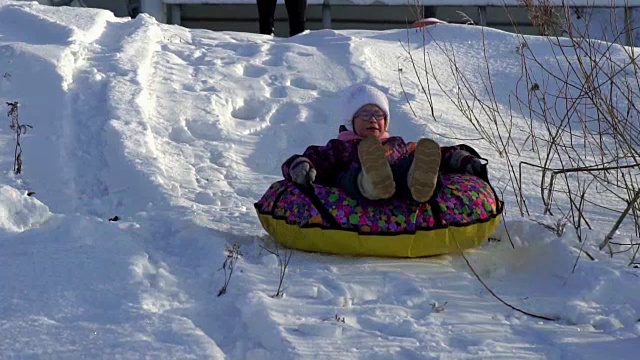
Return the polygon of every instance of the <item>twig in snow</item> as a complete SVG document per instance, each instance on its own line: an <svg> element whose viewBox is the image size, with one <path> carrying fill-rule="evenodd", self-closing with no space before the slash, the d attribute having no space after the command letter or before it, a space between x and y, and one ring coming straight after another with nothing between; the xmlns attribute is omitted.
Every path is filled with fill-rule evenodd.
<svg viewBox="0 0 640 360"><path fill-rule="evenodd" d="M16 140L14 152L14 163L13 170L15 174L20 174L22 170L22 149L21 145L20 140L21 135L26 134L28 128L32 128L32 126L27 124L19 124L19 104L16 100L16 102L8 102L6 103L9 108L7 115L10 119L10 129L14 131L16 136Z"/></svg>
<svg viewBox="0 0 640 360"><path fill-rule="evenodd" d="M501 298L487 286L485 282L481 278L472 266L468 259L464 254L460 246L455 237L453 237L459 251L466 263L469 268L478 280L489 293L500 302L511 309L526 315L536 318L544 320L552 321L556 321L557 319L552 318L544 316L534 314L520 309L508 303Z"/></svg>
<svg viewBox="0 0 640 360"><path fill-rule="evenodd" d="M572 274L574 273L578 263L580 256L583 252L583 249L588 240L588 234L585 238L585 240L583 241L579 250L578 257L577 255L576 260L572 269Z"/></svg>
<svg viewBox="0 0 640 360"><path fill-rule="evenodd" d="M515 246L512 240L508 227L504 218L506 214L506 211L503 207L502 222L508 239L513 249L515 249ZM501 198L504 199L504 193L501 189Z"/></svg>
<svg viewBox="0 0 640 360"><path fill-rule="evenodd" d="M277 242L276 243L276 250L274 251L265 247L261 245L261 248L272 254L276 256L280 270L279 277L279 284L276 293L271 297L280 297L283 295L284 287L283 289L284 278L294 250L289 249L285 249L283 254Z"/></svg>
<svg viewBox="0 0 640 360"><path fill-rule="evenodd" d="M609 233L605 238L599 246L600 251L606 246L609 248L611 256L613 256L613 251L609 243L613 237L614 233L615 233L630 210L638 200L640 197L640 189L636 191L636 192L632 200L628 204L626 208L618 219Z"/></svg>
<svg viewBox="0 0 640 360"><path fill-rule="evenodd" d="M532 219L532 221L542 226L556 235L557 237L561 237L564 233L566 226L568 223L567 216L563 216L556 219L555 223L550 224L536 219Z"/></svg>
<svg viewBox="0 0 640 360"><path fill-rule="evenodd" d="M635 262L635 260L640 250L640 244L634 244L636 247L635 251L632 257L628 266L636 266L637 268L638 263Z"/></svg>
<svg viewBox="0 0 640 360"><path fill-rule="evenodd" d="M443 312L445 310L445 306L446 306L448 302L446 300L443 304L439 304L435 301L434 300L431 304L431 306L432 312L437 313Z"/></svg>
<svg viewBox="0 0 640 360"><path fill-rule="evenodd" d="M218 297L226 293L229 284L232 276L235 265L238 259L242 254L240 250L240 244L236 242L230 247L227 245L225 245L225 251L227 255L225 260L222 266L219 270L224 270L225 279L224 284L218 293Z"/></svg>

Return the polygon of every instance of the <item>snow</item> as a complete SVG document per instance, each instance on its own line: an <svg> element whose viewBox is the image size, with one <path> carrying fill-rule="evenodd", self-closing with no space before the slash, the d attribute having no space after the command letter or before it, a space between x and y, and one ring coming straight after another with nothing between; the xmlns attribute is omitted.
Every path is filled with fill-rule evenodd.
<svg viewBox="0 0 640 360"><path fill-rule="evenodd" d="M628 266L628 255L610 256L596 247L612 223L612 215L594 209L597 231L589 232L585 249L595 261L580 253L580 245L571 229L558 237L534 221L553 221L542 215L535 183L524 188L530 207L539 213L521 219L514 199L506 193L506 224L497 231L495 240L464 253L477 273L493 291L512 305L557 321L542 320L516 312L495 300L476 278L459 253L423 259L365 258L294 252L285 279L284 296L275 298L280 268L278 258L265 250L274 244L261 227L252 206L273 181L280 179L280 163L311 144L324 144L338 129L333 113L341 90L354 82L367 82L388 91L392 110L391 132L411 140L428 135L445 144L453 142L446 137L475 138L473 130L439 90L435 92L437 122L427 120L428 107L409 73L403 83L419 117L413 116L398 81L397 65L410 69L400 43L410 38L415 50L422 49L422 32L395 31L311 31L286 40L254 34L197 30L161 24L144 14L132 20L115 17L107 11L78 8L59 8L0 0L0 74L0 100L20 102L20 121L34 127L22 136L23 174L13 175L14 135L6 124L0 128L0 286L0 353L9 358L111 358L198 359L401 358L636 359L640 342L639 270ZM442 67L446 62L436 43L445 43L456 51L461 69L472 74L484 60L479 27L443 24L431 27L425 48ZM484 28L492 72L500 104L505 105L519 75L520 56L514 52L521 39L509 33ZM491 177L500 188L509 180L505 161L489 145L475 140L471 143L490 161ZM216 296L224 281L225 247L239 243L241 255L225 295ZM552 62L552 45L543 38L528 37L529 48ZM633 230L623 226L615 239L633 239ZM515 115L516 126L528 127L526 118ZM443 70L444 88L454 87ZM534 153L522 153L522 160L534 160ZM518 132L513 140L523 142L525 135Z"/></svg>

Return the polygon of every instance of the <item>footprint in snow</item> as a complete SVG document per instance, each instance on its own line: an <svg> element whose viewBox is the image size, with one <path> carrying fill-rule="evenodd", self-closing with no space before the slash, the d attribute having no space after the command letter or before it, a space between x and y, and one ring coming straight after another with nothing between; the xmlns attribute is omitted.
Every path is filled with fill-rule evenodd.
<svg viewBox="0 0 640 360"><path fill-rule="evenodd" d="M195 168L196 181L199 185L217 182L225 181L225 178L227 170L218 166L211 164L204 164L206 165L199 166ZM211 154L212 159L214 156L216 160L221 157L221 153Z"/></svg>
<svg viewBox="0 0 640 360"><path fill-rule="evenodd" d="M267 69L263 66L259 65L249 64L244 67L242 75L248 77L253 78L257 78L262 76L266 74L267 73Z"/></svg>
<svg viewBox="0 0 640 360"><path fill-rule="evenodd" d="M289 96L289 93L286 87L282 86L279 86L272 88L270 92L270 97L273 98L285 98Z"/></svg>
<svg viewBox="0 0 640 360"><path fill-rule="evenodd" d="M270 47L266 57L262 62L262 65L266 66L275 67L279 67L284 65L284 52L280 46L274 45Z"/></svg>
<svg viewBox="0 0 640 360"><path fill-rule="evenodd" d="M214 118L212 119L195 119L186 121L186 129L191 135L197 139L204 140L214 141L222 139L221 131L222 127L219 119Z"/></svg>
<svg viewBox="0 0 640 360"><path fill-rule="evenodd" d="M210 192L206 191L201 191L197 193L196 192L194 199L195 202L202 205L215 205L219 203L216 199Z"/></svg>
<svg viewBox="0 0 640 360"><path fill-rule="evenodd" d="M305 52L301 52L300 50L300 52L296 52L295 54L302 57L310 57L314 56L314 54Z"/></svg>
<svg viewBox="0 0 640 360"><path fill-rule="evenodd" d="M183 85L183 91L188 92L199 92L199 89L193 84L188 83Z"/></svg>
<svg viewBox="0 0 640 360"><path fill-rule="evenodd" d="M214 93L220 93L221 91L219 87L215 85L211 85L213 86L207 86L201 89L201 92Z"/></svg>
<svg viewBox="0 0 640 360"><path fill-rule="evenodd" d="M173 127L169 135L170 140L177 143L190 144L195 140L195 138L186 127L184 124L180 124Z"/></svg>
<svg viewBox="0 0 640 360"><path fill-rule="evenodd" d="M337 322L329 323L319 324L300 324L298 327L298 331L308 336L327 338L336 338L342 335L343 327Z"/></svg>
<svg viewBox="0 0 640 360"><path fill-rule="evenodd" d="M254 57L261 52L262 52L263 48L262 46L255 44L231 43L223 43L218 45L219 48L225 49L234 52L236 56L249 57Z"/></svg>
<svg viewBox="0 0 640 360"><path fill-rule="evenodd" d="M292 86L305 90L317 90L317 86L314 84L303 78L293 78L290 82Z"/></svg>
<svg viewBox="0 0 640 360"><path fill-rule="evenodd" d="M280 67L284 65L284 59L280 56L269 56L261 63L265 66L276 67Z"/></svg>
<svg viewBox="0 0 640 360"><path fill-rule="evenodd" d="M253 100L249 100L241 106L235 109L231 112L231 116L239 120L254 120L259 118L264 110L265 107L263 103Z"/></svg>

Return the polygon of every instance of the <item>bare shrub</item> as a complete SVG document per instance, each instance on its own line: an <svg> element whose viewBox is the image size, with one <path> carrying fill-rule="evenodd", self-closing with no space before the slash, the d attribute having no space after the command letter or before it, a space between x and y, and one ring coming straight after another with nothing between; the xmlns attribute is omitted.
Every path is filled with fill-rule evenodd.
<svg viewBox="0 0 640 360"><path fill-rule="evenodd" d="M604 248L632 209L636 209L640 189L637 182L639 159L638 145L640 141L639 125L640 111L636 105L640 97L639 66L634 48L624 47L625 34L631 30L625 27L621 29L613 17L610 28L619 31L607 42L589 39L593 35L586 20L583 28L576 26L571 17L571 10L566 3L561 9L564 18L563 33L566 37L552 36L546 37L559 62L551 66L525 45L521 54L523 66L522 82L527 86L518 88L537 89L517 94L518 105L530 119L544 125L544 132L532 130L530 140L533 148L545 149L544 156L540 156L538 166L542 170L540 186L545 215L557 210L564 217L569 217L578 237L582 242L582 226L592 229L584 209L596 207L613 214L619 214L608 235L600 244L600 249ZM597 199L603 196L611 197L619 206L604 205ZM637 234L639 230L637 211L633 211L633 223ZM526 44L528 39L522 36L522 41ZM561 199L557 202L554 197L559 195Z"/></svg>
<svg viewBox="0 0 640 360"><path fill-rule="evenodd" d="M275 243L275 249L273 250L263 246L261 246L263 249L277 257L279 269L279 280L278 287L276 293L271 297L282 297L284 293L284 279L291 259L293 254L293 250L288 248L282 248L276 240Z"/></svg>
<svg viewBox="0 0 640 360"><path fill-rule="evenodd" d="M6 103L9 109L7 115L10 120L10 128L15 134L15 138L14 161L13 170L15 174L20 174L22 171L22 156L21 135L26 134L27 130L33 126L26 124L20 124L19 117L19 104L16 100L16 102L8 102Z"/></svg>
<svg viewBox="0 0 640 360"><path fill-rule="evenodd" d="M225 294L230 283L231 278L237 261L242 254L240 250L240 244L236 242L232 246L228 246L228 244L225 244L225 249L226 257L220 269L224 271L224 276L225 280L223 285L219 291L217 296L219 297Z"/></svg>
<svg viewBox="0 0 640 360"><path fill-rule="evenodd" d="M542 35L552 35L556 33L561 26L561 20L557 9L552 4L550 0L519 0L520 5L527 9L529 18L534 26L539 30Z"/></svg>
<svg viewBox="0 0 640 360"><path fill-rule="evenodd" d="M422 28L422 49L408 42L403 44L410 71L399 66L399 79L404 92L406 81L413 81L425 97L429 110L427 115L437 122L435 94L454 106L475 131L478 139L490 146L507 163L508 181L521 216L532 215L523 188L533 186L538 188L543 208L539 212L555 217L558 222L548 227L557 234L562 234L568 224L572 226L580 242L584 241L584 229L593 229L592 210L613 214L608 236L600 244L600 248L608 247L612 256L615 250L609 245L619 227L624 223L635 228L636 236L640 236L640 184L638 180L640 161L640 60L635 48L624 46L633 30L629 21L620 26L613 15L609 28L614 30L613 36L594 34L589 21L579 26L574 22L575 11L568 2L552 8L550 1L521 0L522 5L528 8L532 22L543 33L553 57L547 57L535 51L529 44L530 38L519 33L519 25L513 19L518 41L514 51L520 58L520 74L508 98L498 98L496 80L492 78L498 69L491 67L485 30L482 28L482 59L473 75L460 65L460 56L453 45L442 42L431 36L429 27ZM530 177L523 179L523 165L535 168L540 176L534 184ZM525 151L533 161L517 161ZM639 247L631 245L632 259L633 264ZM467 140L441 134L437 134L448 139ZM599 35L609 41L589 39ZM601 202L602 198L611 199L606 205Z"/></svg>

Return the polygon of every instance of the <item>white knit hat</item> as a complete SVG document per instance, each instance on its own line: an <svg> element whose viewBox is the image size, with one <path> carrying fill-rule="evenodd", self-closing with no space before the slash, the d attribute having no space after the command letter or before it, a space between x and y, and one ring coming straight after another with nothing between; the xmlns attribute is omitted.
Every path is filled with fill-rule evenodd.
<svg viewBox="0 0 640 360"><path fill-rule="evenodd" d="M385 94L376 88L369 85L359 84L347 89L344 97L342 119L343 123L348 129L352 131L354 130L352 121L355 114L361 107L370 104L376 105L387 114L385 125L385 131L388 129L390 121L389 106L388 100Z"/></svg>

